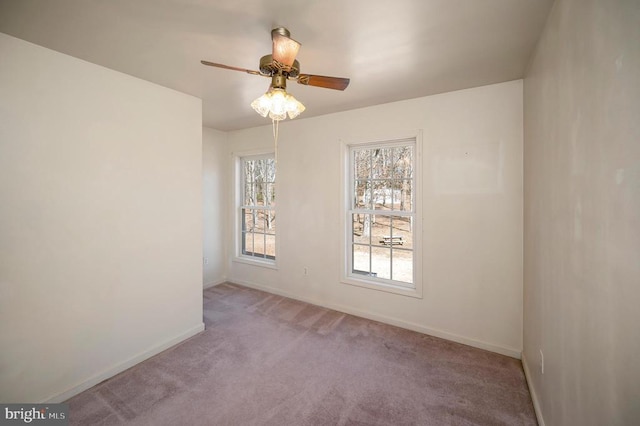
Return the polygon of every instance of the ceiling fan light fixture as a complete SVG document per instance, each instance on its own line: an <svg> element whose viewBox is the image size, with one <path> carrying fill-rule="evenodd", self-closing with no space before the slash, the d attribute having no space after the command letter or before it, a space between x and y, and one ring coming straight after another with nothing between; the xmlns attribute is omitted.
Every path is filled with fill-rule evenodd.
<svg viewBox="0 0 640 426"><path fill-rule="evenodd" d="M305 110L304 105L283 89L271 87L268 91L251 103L251 107L259 114L264 117L268 116L275 121L280 121L286 119L287 114L291 120L296 117Z"/></svg>

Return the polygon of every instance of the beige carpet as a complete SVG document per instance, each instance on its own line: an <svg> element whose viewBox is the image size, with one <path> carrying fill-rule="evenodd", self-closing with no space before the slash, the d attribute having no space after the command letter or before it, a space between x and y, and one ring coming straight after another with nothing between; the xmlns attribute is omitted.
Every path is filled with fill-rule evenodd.
<svg viewBox="0 0 640 426"><path fill-rule="evenodd" d="M236 285L223 284L204 291L205 331L185 342L146 361L70 399L70 420L73 425L378 425L536 425L535 415L520 361L504 356Z"/></svg>

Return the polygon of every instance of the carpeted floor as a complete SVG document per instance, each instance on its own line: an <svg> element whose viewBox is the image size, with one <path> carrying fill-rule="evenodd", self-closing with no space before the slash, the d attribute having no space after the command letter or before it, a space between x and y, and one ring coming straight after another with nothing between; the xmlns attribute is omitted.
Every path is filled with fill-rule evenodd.
<svg viewBox="0 0 640 426"><path fill-rule="evenodd" d="M508 357L236 285L223 284L204 291L204 311L206 331L70 399L70 421L72 425L101 425L116 424L139 425L373 425L536 425L535 415L520 361Z"/></svg>

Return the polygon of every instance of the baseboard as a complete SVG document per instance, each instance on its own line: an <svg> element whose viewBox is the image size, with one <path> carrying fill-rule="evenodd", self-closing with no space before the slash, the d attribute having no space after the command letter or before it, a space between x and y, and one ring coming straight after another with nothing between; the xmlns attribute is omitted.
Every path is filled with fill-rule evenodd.
<svg viewBox="0 0 640 426"><path fill-rule="evenodd" d="M309 298L303 297L278 289L265 286L242 280L236 280L230 279L229 282L238 284L297 300L356 316L392 325L451 341L486 350L518 359L521 359L521 351L516 349L497 345L468 338L444 331L427 327L395 318L382 315L375 314L355 308L337 304L322 302Z"/></svg>
<svg viewBox="0 0 640 426"><path fill-rule="evenodd" d="M543 418L539 400L536 393L532 383L531 373L528 364L526 357L523 352L521 358L524 372L527 383L532 400L536 417L539 425L542 426L546 426Z"/></svg>
<svg viewBox="0 0 640 426"><path fill-rule="evenodd" d="M143 352L102 372L63 392L45 399L41 403L59 403L65 401L74 396L90 388L103 381L116 375L153 356L203 331L204 329L204 322L194 327Z"/></svg>
<svg viewBox="0 0 640 426"><path fill-rule="evenodd" d="M227 282L227 278L225 277L224 277L219 280L213 282L207 283L203 285L203 289L208 289L208 288L216 286L225 282Z"/></svg>

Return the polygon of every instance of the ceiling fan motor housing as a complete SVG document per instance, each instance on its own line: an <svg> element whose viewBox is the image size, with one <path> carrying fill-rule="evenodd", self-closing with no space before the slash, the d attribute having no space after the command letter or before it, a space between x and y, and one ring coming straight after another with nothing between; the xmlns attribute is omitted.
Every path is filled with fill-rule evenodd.
<svg viewBox="0 0 640 426"><path fill-rule="evenodd" d="M259 70L263 75L272 76L276 74L283 73L289 77L294 78L298 76L300 72L300 65L298 60L295 60L291 67L286 67L280 66L277 62L273 60L273 56L270 54L262 57L260 60Z"/></svg>

